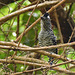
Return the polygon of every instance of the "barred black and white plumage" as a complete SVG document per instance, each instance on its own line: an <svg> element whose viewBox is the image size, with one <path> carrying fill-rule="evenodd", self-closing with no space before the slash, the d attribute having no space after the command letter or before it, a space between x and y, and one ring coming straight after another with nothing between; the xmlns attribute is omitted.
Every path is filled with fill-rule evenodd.
<svg viewBox="0 0 75 75"><path fill-rule="evenodd" d="M41 17L41 30L38 36L39 44L42 48L43 46L51 46L51 45L56 45L56 38L53 32L52 27L51 27L52 25L51 25L51 21L50 20L49 14L47 13L44 14L43 16ZM57 49L51 49L51 50L50 49L49 50L46 50L51 53L53 52L53 53L56 53L57 54ZM54 59L52 57L49 57L49 61L52 66L53 61L50 60ZM51 62L50 61L51 61Z"/></svg>

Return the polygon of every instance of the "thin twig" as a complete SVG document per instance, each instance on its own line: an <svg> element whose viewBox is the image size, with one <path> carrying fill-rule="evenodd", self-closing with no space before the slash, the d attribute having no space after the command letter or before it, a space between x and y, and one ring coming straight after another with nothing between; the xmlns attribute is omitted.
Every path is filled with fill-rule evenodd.
<svg viewBox="0 0 75 75"><path fill-rule="evenodd" d="M55 16L57 25L60 37L61 43L64 43L63 38L61 31L61 30L58 18L56 10L56 8L54 12Z"/></svg>
<svg viewBox="0 0 75 75"><path fill-rule="evenodd" d="M10 27L6 35L7 35L7 38L10 31L15 20L15 18L14 16L13 22L12 22Z"/></svg>
<svg viewBox="0 0 75 75"><path fill-rule="evenodd" d="M70 21L70 19L67 19L68 22L70 26L72 31L73 31L73 27Z"/></svg>
<svg viewBox="0 0 75 75"><path fill-rule="evenodd" d="M6 40L7 38L9 41L9 39L3 29L3 27L1 27L1 31L2 31L5 37L5 42Z"/></svg>
<svg viewBox="0 0 75 75"><path fill-rule="evenodd" d="M75 28L75 26L70 37L68 41L68 44L70 42L74 34Z"/></svg>
<svg viewBox="0 0 75 75"><path fill-rule="evenodd" d="M72 2L67 13L66 19L68 19L69 15L70 12L73 4Z"/></svg>
<svg viewBox="0 0 75 75"><path fill-rule="evenodd" d="M35 30L35 42L34 42L36 46L38 42L38 29L37 28L33 29Z"/></svg>
<svg viewBox="0 0 75 75"><path fill-rule="evenodd" d="M31 62L43 64L48 64L48 62L38 59L26 57L16 56L14 56L14 59L27 61L29 62L30 61Z"/></svg>
<svg viewBox="0 0 75 75"><path fill-rule="evenodd" d="M22 35L21 36L20 41L19 39L18 47L21 41L25 31L28 25L32 15L35 10L36 9L39 2L39 0L38 1L31 14L27 22L24 30Z"/></svg>
<svg viewBox="0 0 75 75"><path fill-rule="evenodd" d="M33 5L37 3L37 0L28 5L27 6L23 6L23 8L25 8Z"/></svg>
<svg viewBox="0 0 75 75"><path fill-rule="evenodd" d="M8 7L9 11L7 12L10 12L10 8L7 4L0 2L0 4Z"/></svg>
<svg viewBox="0 0 75 75"><path fill-rule="evenodd" d="M17 18L17 26L16 35L17 33L16 39L19 35L19 25L20 19L20 15L18 15ZM20 8L20 6L18 6L18 11Z"/></svg>

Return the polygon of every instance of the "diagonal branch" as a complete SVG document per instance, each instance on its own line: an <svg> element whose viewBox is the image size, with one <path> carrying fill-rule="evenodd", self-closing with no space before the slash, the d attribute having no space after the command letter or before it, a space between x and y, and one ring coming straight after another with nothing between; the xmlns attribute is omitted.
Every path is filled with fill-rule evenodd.
<svg viewBox="0 0 75 75"><path fill-rule="evenodd" d="M21 60L33 62L43 64L48 64L48 62L38 59L26 57L28 58L25 57L19 56L14 56L14 59L19 60Z"/></svg>
<svg viewBox="0 0 75 75"><path fill-rule="evenodd" d="M58 16L56 11L55 9L54 13L57 25L60 37L61 44L62 43L64 43L63 38L61 31L60 24L58 18Z"/></svg>

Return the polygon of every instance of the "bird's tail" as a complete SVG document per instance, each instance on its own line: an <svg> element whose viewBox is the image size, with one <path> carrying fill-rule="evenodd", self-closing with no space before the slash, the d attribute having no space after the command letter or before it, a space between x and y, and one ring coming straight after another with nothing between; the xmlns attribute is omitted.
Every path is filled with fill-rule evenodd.
<svg viewBox="0 0 75 75"><path fill-rule="evenodd" d="M49 61L47 61L51 64L49 65L52 65L54 60L53 61L54 58L53 57L49 57Z"/></svg>
<svg viewBox="0 0 75 75"><path fill-rule="evenodd" d="M51 66L53 64L54 58L53 57L49 57L49 61L48 61L50 64ZM56 54L58 54L58 52L57 47L56 49L52 49L51 51ZM51 52L50 51L50 53L51 53Z"/></svg>

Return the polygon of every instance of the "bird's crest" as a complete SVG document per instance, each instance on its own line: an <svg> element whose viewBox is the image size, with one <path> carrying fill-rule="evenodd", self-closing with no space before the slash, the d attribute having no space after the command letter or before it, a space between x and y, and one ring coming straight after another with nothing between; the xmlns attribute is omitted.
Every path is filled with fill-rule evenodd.
<svg viewBox="0 0 75 75"><path fill-rule="evenodd" d="M49 14L47 13L45 13L44 16L45 17L49 16Z"/></svg>
<svg viewBox="0 0 75 75"><path fill-rule="evenodd" d="M46 13L45 12L44 17L49 18L50 18L48 13Z"/></svg>

